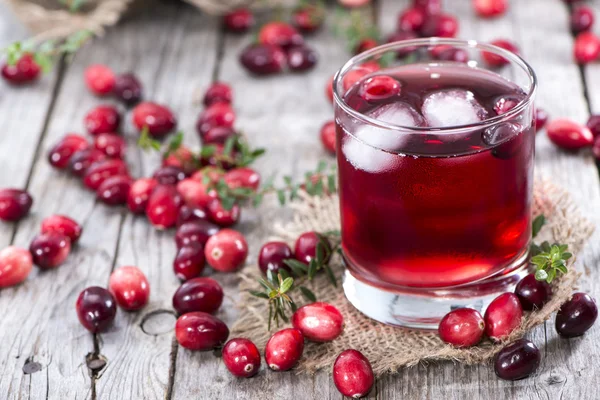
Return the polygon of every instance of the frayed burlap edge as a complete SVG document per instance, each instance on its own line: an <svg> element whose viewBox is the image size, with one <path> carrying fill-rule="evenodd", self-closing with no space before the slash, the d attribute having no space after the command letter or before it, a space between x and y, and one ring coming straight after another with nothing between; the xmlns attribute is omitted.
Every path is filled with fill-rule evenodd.
<svg viewBox="0 0 600 400"><path fill-rule="evenodd" d="M468 364L481 363L490 359L507 343L523 337L525 333L548 319L570 296L576 284L579 273L572 267L569 272L553 282L553 297L542 309L526 314L523 319L520 328L515 331L501 344L495 344L488 340L475 347L464 349L457 349L443 343L435 332L429 332L396 328L373 321L356 310L345 298L341 286L334 290L325 276L318 276L311 282L303 283L312 289L319 300L335 304L345 317L345 332L337 339L329 343L307 343L302 360L297 367L297 372L314 372L320 369L329 369L340 352L349 348L359 349L370 360L376 375L396 371L401 367L414 365L421 361L434 360L451 360ZM547 221L539 236L540 241L547 240L554 242L567 243L575 255L579 251L594 229L593 225L580 214L571 197L566 191L546 181L536 180L534 187L534 215L545 214ZM291 243L300 233L311 230L324 231L339 229L339 212L337 195L319 198L306 196L300 201L291 205L295 210L293 221L287 224L276 224L275 233L282 239ZM248 294L248 289L258 289L256 279L259 274L257 267L251 264L240 273L240 317L232 327L232 336L249 337L262 349L272 333L267 331L268 310L265 301ZM337 277L341 279L343 268L339 257L333 259L331 264Z"/></svg>

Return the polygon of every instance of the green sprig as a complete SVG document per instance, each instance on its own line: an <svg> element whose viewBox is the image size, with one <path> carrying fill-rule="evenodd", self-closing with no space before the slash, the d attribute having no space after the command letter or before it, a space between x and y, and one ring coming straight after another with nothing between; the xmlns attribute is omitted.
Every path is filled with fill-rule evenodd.
<svg viewBox="0 0 600 400"><path fill-rule="evenodd" d="M555 243L551 244L546 240L539 245L532 243L530 252L532 256L531 263L536 266L535 276L536 280L543 281L550 283L560 274L564 274L568 272L567 261L572 258L572 253L568 252L568 245ZM536 217L532 223L532 238L536 238L546 221L545 217L543 214Z"/></svg>

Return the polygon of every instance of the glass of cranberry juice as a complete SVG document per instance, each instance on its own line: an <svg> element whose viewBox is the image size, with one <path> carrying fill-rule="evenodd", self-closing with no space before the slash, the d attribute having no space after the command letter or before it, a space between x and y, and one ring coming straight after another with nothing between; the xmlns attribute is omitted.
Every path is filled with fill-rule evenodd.
<svg viewBox="0 0 600 400"><path fill-rule="evenodd" d="M483 312L491 300L499 294L511 290L526 271L530 240L535 130L533 118L536 77L530 66L518 56L501 48L472 41L433 38L397 42L381 46L354 57L335 75L334 86L342 244L345 266L344 291L354 306L369 317L388 324L419 328L435 328L446 313L458 307L472 307ZM485 63L491 56L504 65L492 68Z"/></svg>

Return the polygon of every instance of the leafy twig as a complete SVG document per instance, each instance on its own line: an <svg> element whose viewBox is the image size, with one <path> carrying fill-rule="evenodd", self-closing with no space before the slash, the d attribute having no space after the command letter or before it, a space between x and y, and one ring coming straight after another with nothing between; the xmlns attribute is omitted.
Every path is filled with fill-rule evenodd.
<svg viewBox="0 0 600 400"><path fill-rule="evenodd" d="M311 259L308 265L295 259L287 259L283 261L292 271L297 276L307 276L308 280L312 280L319 271L324 271L326 274L331 284L335 287L337 287L337 281L333 272L329 265L332 255L340 249L339 231L331 231L324 233L318 233L319 242L317 244L315 252L315 257Z"/></svg>
<svg viewBox="0 0 600 400"><path fill-rule="evenodd" d="M532 256L531 263L536 266L535 276L536 280L544 281L551 283L559 273L562 274L567 273L567 262L573 255L568 251L568 245L555 243L551 245L547 240L539 245L532 243L530 252ZM532 239L537 236L546 221L545 217L543 214L536 217L532 224Z"/></svg>

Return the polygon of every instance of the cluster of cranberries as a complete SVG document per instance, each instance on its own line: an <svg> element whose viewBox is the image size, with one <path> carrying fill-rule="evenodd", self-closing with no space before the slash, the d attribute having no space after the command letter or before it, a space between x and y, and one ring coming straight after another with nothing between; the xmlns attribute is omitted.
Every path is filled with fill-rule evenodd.
<svg viewBox="0 0 600 400"><path fill-rule="evenodd" d="M483 317L478 311L470 308L462 308L451 311L441 320L439 327L439 336L445 342L457 347L468 347L478 344L485 334L493 341L499 342L505 339L520 325L524 310L529 311L540 308L549 300L552 291L550 286L544 281L538 281L533 274L529 274L518 283L514 293L505 293L499 296L490 303ZM495 363L495 370L498 377L508 380L515 380L524 378L535 372L540 362L540 353L536 346L528 340L522 339L505 347L498 353ZM589 295L582 293L575 293L571 299L562 305L556 316L556 330L562 337L572 337L582 335L592 326L596 319L598 313L595 301Z"/></svg>
<svg viewBox="0 0 600 400"><path fill-rule="evenodd" d="M591 62L597 60L600 55L600 38L592 32L595 17L593 11L590 7L582 5L576 5L571 9L570 22L570 27L573 34L576 35L574 46L574 57L576 61L581 64L586 64Z"/></svg>

